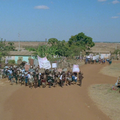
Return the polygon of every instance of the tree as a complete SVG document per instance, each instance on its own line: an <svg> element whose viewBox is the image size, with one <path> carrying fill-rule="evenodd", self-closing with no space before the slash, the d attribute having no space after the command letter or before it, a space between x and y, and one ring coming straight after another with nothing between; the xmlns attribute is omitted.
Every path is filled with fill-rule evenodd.
<svg viewBox="0 0 120 120"><path fill-rule="evenodd" d="M37 57L37 55L41 57L44 57L48 55L48 51L49 47L46 45L39 45L35 52L34 53L35 57Z"/></svg>
<svg viewBox="0 0 120 120"><path fill-rule="evenodd" d="M1 37L0 44L0 61L1 59L1 58L9 54L7 53L9 52L7 47L6 44L6 40L3 40Z"/></svg>
<svg viewBox="0 0 120 120"><path fill-rule="evenodd" d="M51 38L49 39L48 40L48 44L52 44L50 45L55 46L57 44L58 40L55 38Z"/></svg>
<svg viewBox="0 0 120 120"><path fill-rule="evenodd" d="M84 50L88 50L95 45L93 41L92 42L92 38L87 36L82 32L74 36L71 36L71 37L68 42L69 46L71 47L73 45L80 47L84 48L82 49Z"/></svg>
<svg viewBox="0 0 120 120"><path fill-rule="evenodd" d="M51 53L52 57L54 55L56 55L58 50L57 49L58 43L59 41L55 38L50 38L49 40L48 38L48 43L50 46L48 51L50 55Z"/></svg>
<svg viewBox="0 0 120 120"><path fill-rule="evenodd" d="M13 51L15 50L14 42L8 42L8 47L7 45L8 49L8 50Z"/></svg>

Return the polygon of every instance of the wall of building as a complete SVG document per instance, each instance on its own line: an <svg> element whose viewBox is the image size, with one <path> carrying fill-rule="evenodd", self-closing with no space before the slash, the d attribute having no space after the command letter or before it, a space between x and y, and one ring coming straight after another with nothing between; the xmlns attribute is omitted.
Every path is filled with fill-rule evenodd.
<svg viewBox="0 0 120 120"><path fill-rule="evenodd" d="M24 58L21 60L23 61L27 61L25 62L29 63L29 57L34 58L33 56L31 57L32 56L15 56L15 60L16 64L19 58L20 57Z"/></svg>

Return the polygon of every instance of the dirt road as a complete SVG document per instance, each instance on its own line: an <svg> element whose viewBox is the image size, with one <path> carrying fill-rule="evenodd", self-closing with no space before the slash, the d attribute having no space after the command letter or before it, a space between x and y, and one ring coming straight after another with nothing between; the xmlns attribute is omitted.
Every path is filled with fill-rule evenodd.
<svg viewBox="0 0 120 120"><path fill-rule="evenodd" d="M0 99L2 95L5 96L2 101L0 100L0 106L2 109L2 114L0 114L0 120L110 120L110 118L103 113L103 112L99 110L95 104L90 98L88 94L88 87L93 84L112 83L114 84L116 80L115 79L114 77L105 76L105 75L99 73L100 69L106 65L101 65L97 64L99 65L85 65L81 67L82 72L84 73L84 77L83 82L81 87L77 85L65 86L62 88L58 87L54 88L36 88L31 89L25 86L21 87L20 85L15 85L11 86L7 84L6 86L1 86L0 89L3 92L0 92Z"/></svg>

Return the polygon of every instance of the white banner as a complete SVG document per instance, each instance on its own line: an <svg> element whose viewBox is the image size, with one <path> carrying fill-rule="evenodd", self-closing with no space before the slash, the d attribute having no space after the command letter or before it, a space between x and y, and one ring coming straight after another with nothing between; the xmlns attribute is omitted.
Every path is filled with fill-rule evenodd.
<svg viewBox="0 0 120 120"><path fill-rule="evenodd" d="M99 55L96 55L96 59L99 59Z"/></svg>
<svg viewBox="0 0 120 120"><path fill-rule="evenodd" d="M96 56L93 56L93 60L96 60Z"/></svg>
<svg viewBox="0 0 120 120"><path fill-rule="evenodd" d="M57 68L57 63L52 63L52 68Z"/></svg>
<svg viewBox="0 0 120 120"><path fill-rule="evenodd" d="M101 57L99 58L104 59L104 55L101 54Z"/></svg>
<svg viewBox="0 0 120 120"><path fill-rule="evenodd" d="M8 58L6 56L5 60L5 64L9 63L8 62Z"/></svg>
<svg viewBox="0 0 120 120"><path fill-rule="evenodd" d="M51 65L49 61L48 61L46 57L42 58L41 59L38 55L38 61L40 69L41 68L50 69L51 67Z"/></svg>
<svg viewBox="0 0 120 120"><path fill-rule="evenodd" d="M30 64L26 63L25 66L25 71L29 71L30 67Z"/></svg>
<svg viewBox="0 0 120 120"><path fill-rule="evenodd" d="M79 65L73 65L73 69L72 72L80 72Z"/></svg>
<svg viewBox="0 0 120 120"><path fill-rule="evenodd" d="M85 57L88 58L90 58L90 56Z"/></svg>
<svg viewBox="0 0 120 120"><path fill-rule="evenodd" d="M43 68L48 69L52 68L51 67L51 65L49 61L47 60L48 61L44 61L43 64Z"/></svg>

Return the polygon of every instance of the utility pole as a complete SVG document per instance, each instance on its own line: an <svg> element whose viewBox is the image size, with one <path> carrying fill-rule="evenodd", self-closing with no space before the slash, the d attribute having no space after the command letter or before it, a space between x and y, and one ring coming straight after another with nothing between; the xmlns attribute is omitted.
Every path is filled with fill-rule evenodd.
<svg viewBox="0 0 120 120"><path fill-rule="evenodd" d="M18 32L18 39L19 43L18 41L19 46L19 50L17 51L20 51L20 34Z"/></svg>
<svg viewBox="0 0 120 120"><path fill-rule="evenodd" d="M47 46L47 38L45 38L45 42Z"/></svg>

